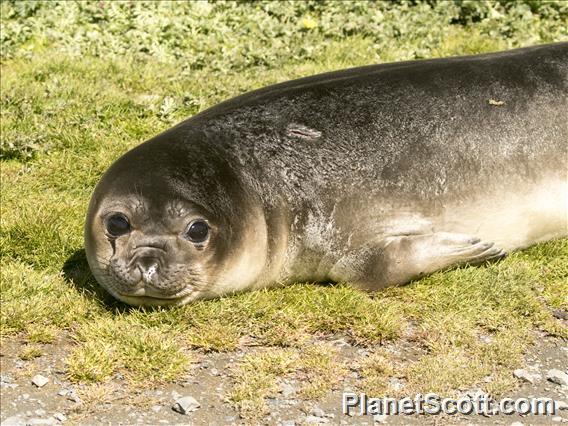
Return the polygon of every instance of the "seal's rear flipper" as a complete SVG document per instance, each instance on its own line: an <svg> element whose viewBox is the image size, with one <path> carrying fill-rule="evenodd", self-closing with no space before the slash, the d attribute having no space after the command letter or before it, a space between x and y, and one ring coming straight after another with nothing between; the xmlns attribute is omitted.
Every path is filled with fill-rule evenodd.
<svg viewBox="0 0 568 426"><path fill-rule="evenodd" d="M468 235L442 232L437 232L432 234L408 236L398 236L388 237L375 247L368 246L362 249L351 252L336 263L330 272L331 278L339 282L349 282L358 287L369 290L373 290L392 285L400 285L440 270L463 265L477 265L487 262L498 260L506 255L505 251L489 243Z"/></svg>

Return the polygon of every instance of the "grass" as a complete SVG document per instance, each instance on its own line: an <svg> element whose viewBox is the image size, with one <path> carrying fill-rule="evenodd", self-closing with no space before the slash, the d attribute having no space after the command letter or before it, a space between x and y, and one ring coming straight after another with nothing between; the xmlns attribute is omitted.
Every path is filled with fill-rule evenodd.
<svg viewBox="0 0 568 426"><path fill-rule="evenodd" d="M32 360L32 359L40 357L42 353L41 349L35 346L27 346L20 352L19 357L20 359L26 361Z"/></svg>
<svg viewBox="0 0 568 426"><path fill-rule="evenodd" d="M235 384L228 396L229 401L234 405L245 418L249 418L264 414L267 410L265 398L276 393L277 389L276 377L292 372L295 364L299 358L298 353L291 350L274 349L246 356L234 373L233 377Z"/></svg>
<svg viewBox="0 0 568 426"><path fill-rule="evenodd" d="M475 53L566 39L568 8L564 2L476 3L338 3L271 2L251 4L215 3L78 3L2 2L1 143L1 335L2 339L23 339L27 344L21 359L39 358L60 335L70 336L74 343L67 348L67 376L74 381L89 384L99 394L118 372L134 387L146 380L155 383L179 380L190 372L191 364L211 351L246 351L232 373L233 386L226 398L247 418L264 413L266 397L275 394L283 377L300 382L299 398L319 399L336 386L349 368L356 368L362 377L356 386L374 395L434 391L446 396L474 385L498 395L512 389L511 371L521 365L524 352L530 347L536 328L555 336L568 337L567 329L550 314L552 309L568 310L568 240L549 242L512 255L498 264L434 274L413 284L371 295L340 285L328 287L301 283L285 288L238 295L171 309L129 308L114 301L95 284L83 255L82 226L89 197L100 176L120 154L181 120L231 96L275 82L335 69L385 61ZM338 335L371 352L369 356L346 361L325 342ZM405 344L414 348L413 357L384 349ZM395 377L405 386L393 386Z"/></svg>
<svg viewBox="0 0 568 426"><path fill-rule="evenodd" d="M279 389L278 382L284 379L299 381L301 386L296 397L308 400L318 399L326 395L345 376L347 369L346 363L336 360L336 350L328 344L298 348L271 348L256 351L247 355L238 364L232 373L232 377L235 384L227 396L228 401L233 404L244 418L254 418L269 413L265 398L277 395Z"/></svg>

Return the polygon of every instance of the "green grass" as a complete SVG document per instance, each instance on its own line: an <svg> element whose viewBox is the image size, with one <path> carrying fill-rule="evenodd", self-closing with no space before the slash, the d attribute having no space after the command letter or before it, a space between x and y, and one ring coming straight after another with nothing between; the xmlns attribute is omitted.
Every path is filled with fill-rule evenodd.
<svg viewBox="0 0 568 426"><path fill-rule="evenodd" d="M271 396L276 397L278 392L277 379L293 379L303 383L295 397L310 400L323 397L328 392L345 376L347 369L346 363L335 360L336 350L329 345L323 344L318 346L311 346L300 349L269 348L255 351L245 356L232 371L232 377L235 384L227 396L228 400L236 407L242 417L252 419L268 413L268 408L264 399Z"/></svg>
<svg viewBox="0 0 568 426"><path fill-rule="evenodd" d="M193 362L210 351L250 351L232 374L235 385L226 396L246 418L263 412L264 398L274 393L278 377L294 377L302 383L300 397L313 400L324 396L347 369L356 365L362 377L357 386L375 395L435 391L445 395L475 384L498 395L512 388L511 371L520 365L537 329L567 338L567 330L551 314L551 308L568 310L568 240L552 241L512 255L498 264L439 273L408 286L370 295L342 285L328 287L305 284L200 302L180 308L147 310L127 307L111 299L96 285L86 265L81 231L89 197L100 176L119 155L179 121L229 97L268 84L330 70L378 62L474 53L566 39L568 7L564 2L477 3L321 3L288 2L246 3L53 3L1 2L1 193L0 244L1 252L1 339L23 338L29 344L20 357L32 360L60 336L71 336L73 343L67 350L67 376L74 381L105 384L118 372L132 385L150 377L155 384L183 378ZM371 357L343 362L322 342L330 336L343 335L354 344L370 349ZM399 357L383 347L409 341L418 351L414 358ZM405 387L401 392L390 385L389 377L404 377Z"/></svg>

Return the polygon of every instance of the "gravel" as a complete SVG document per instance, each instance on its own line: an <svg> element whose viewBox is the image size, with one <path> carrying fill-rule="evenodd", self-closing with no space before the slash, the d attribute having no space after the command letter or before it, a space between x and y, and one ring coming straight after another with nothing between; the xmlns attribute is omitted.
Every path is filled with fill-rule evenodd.
<svg viewBox="0 0 568 426"><path fill-rule="evenodd" d="M556 369L552 369L548 371L546 376L548 381L549 381L556 384L564 386L568 386L568 374L565 373L560 370Z"/></svg>
<svg viewBox="0 0 568 426"><path fill-rule="evenodd" d="M39 388L40 388L46 385L49 381L50 380L46 377L39 374L38 374L34 376L33 375L32 381L31 379L32 383L33 384Z"/></svg>
<svg viewBox="0 0 568 426"><path fill-rule="evenodd" d="M55 419L61 422L63 422L67 420L67 417L62 413L55 413L53 416Z"/></svg>
<svg viewBox="0 0 568 426"><path fill-rule="evenodd" d="M384 414L377 414L373 416L373 419L375 423L382 423L380 424L386 423L388 416Z"/></svg>
<svg viewBox="0 0 568 426"><path fill-rule="evenodd" d="M30 426L51 425L56 425L58 421L53 418L46 418L48 419L40 418L33 418L27 421L26 422L26 426Z"/></svg>
<svg viewBox="0 0 568 426"><path fill-rule="evenodd" d="M80 404L82 401L80 397L78 396L74 390L68 390L66 394L67 400Z"/></svg>
<svg viewBox="0 0 568 426"><path fill-rule="evenodd" d="M296 390L295 387L290 384L286 383L284 383L281 387L281 392L284 398L289 398L296 394Z"/></svg>
<svg viewBox="0 0 568 426"><path fill-rule="evenodd" d="M390 385L393 390L398 391L402 390L405 386L403 382L398 378L394 377L393 377L389 379L389 381Z"/></svg>
<svg viewBox="0 0 568 426"><path fill-rule="evenodd" d="M199 409L201 405L196 399L191 396L186 396L177 399L172 407L173 410L181 414L186 415Z"/></svg>
<svg viewBox="0 0 568 426"><path fill-rule="evenodd" d="M514 378L515 377L525 381L529 383L533 384L542 380L542 377L540 373L536 372L532 372L526 369L517 369L513 371Z"/></svg>
<svg viewBox="0 0 568 426"><path fill-rule="evenodd" d="M0 374L0 388L10 388L14 389L14 388L18 387L18 384L13 383L12 384L13 380L11 376L7 374Z"/></svg>
<svg viewBox="0 0 568 426"><path fill-rule="evenodd" d="M25 426L25 422L21 417L17 416L13 416L6 418L0 425L1 426Z"/></svg>
<svg viewBox="0 0 568 426"><path fill-rule="evenodd" d="M183 387L179 384L171 384L147 391L151 403L143 406L131 405L127 393L118 392L114 401L94 404L89 400L81 401L77 395L79 391L88 390L81 385L71 383L63 377L60 384L56 383L57 376L45 361L34 369L50 380L41 389L31 382L31 377L17 372L15 366L19 346L13 351L13 361L2 368L1 382L6 385L18 384L19 388L2 387L2 426L27 425L53 425L80 424L86 414L90 416L91 424L192 424L196 426L214 424L236 425L244 422L224 398L232 383L226 379L228 354L207 355L212 358L198 384L191 374L187 378L188 386ZM340 389L335 391L331 397L315 402L298 398L300 386L295 378L285 377L278 381L279 392L266 399L271 415L264 418L267 424L290 426L309 424L316 426L345 425L400 425L421 424L422 418L379 414L364 416L357 416L357 410L352 411L353 417L341 413L341 392L355 391L356 378L347 377ZM544 349L530 356L522 370L530 378L539 373L540 377L533 383L523 378L518 380L519 390L506 396L513 397L550 397L556 401L556 416L562 418L561 422L552 422L552 416L524 418L518 416L489 418L475 417L468 419L472 424L488 425L494 421L500 421L503 426L519 426L533 424L568 424L566 415L568 407L565 401L568 388L547 380L549 371L556 370L561 376L567 373L564 368L568 351L558 346L564 342L555 340L552 347L549 343ZM471 397L483 393L484 387L461 390ZM390 377L390 386L405 385L404 379ZM350 348L349 356L358 350L355 346ZM515 371L515 377L523 377L525 374ZM121 385L113 375L114 384ZM46 358L54 366L55 360ZM213 375L216 369L220 376Z"/></svg>
<svg viewBox="0 0 568 426"><path fill-rule="evenodd" d="M317 424L328 423L329 421L327 418L310 415L306 417L305 422L309 424Z"/></svg>
<svg viewBox="0 0 568 426"><path fill-rule="evenodd" d="M314 407L311 411L311 415L315 416L316 417L325 417L325 413L322 409L318 407Z"/></svg>

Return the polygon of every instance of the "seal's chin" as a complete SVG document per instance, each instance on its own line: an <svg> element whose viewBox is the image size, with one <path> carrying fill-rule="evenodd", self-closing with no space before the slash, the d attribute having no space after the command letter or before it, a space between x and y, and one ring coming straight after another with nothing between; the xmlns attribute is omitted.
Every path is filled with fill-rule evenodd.
<svg viewBox="0 0 568 426"><path fill-rule="evenodd" d="M143 286L131 292L126 293L118 291L113 293L113 296L122 301L131 305L142 306L180 306L198 298L199 292L197 291L190 291L184 290L177 294L165 296L153 289Z"/></svg>
<svg viewBox="0 0 568 426"><path fill-rule="evenodd" d="M113 295L118 299L128 304L136 306L180 306L190 302L198 297L198 292L191 292L179 297L171 297L165 298L143 295L138 296L130 294L122 294L120 293Z"/></svg>

